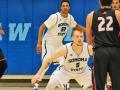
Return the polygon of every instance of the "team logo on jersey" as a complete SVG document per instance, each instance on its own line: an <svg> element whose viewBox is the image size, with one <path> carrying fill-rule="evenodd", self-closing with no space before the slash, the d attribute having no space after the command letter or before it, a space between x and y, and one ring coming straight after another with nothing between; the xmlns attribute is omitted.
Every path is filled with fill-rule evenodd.
<svg viewBox="0 0 120 90"><path fill-rule="evenodd" d="M83 67L79 67L81 68L71 68L71 71L75 71L74 72L78 71L82 71L83 69Z"/></svg>
<svg viewBox="0 0 120 90"><path fill-rule="evenodd" d="M85 62L87 61L87 58L74 58L67 60L70 62L68 63L76 62L80 61Z"/></svg>
<svg viewBox="0 0 120 90"><path fill-rule="evenodd" d="M66 27L67 26L68 28L69 24L67 23L60 23L59 22L58 27L62 27L65 26Z"/></svg>

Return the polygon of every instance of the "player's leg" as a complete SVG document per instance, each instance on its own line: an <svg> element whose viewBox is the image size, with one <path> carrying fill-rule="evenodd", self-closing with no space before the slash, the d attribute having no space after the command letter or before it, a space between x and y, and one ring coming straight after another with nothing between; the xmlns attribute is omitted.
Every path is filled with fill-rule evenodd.
<svg viewBox="0 0 120 90"><path fill-rule="evenodd" d="M111 80L109 74L110 73L107 73L106 86L106 90L112 90L112 85Z"/></svg>
<svg viewBox="0 0 120 90"><path fill-rule="evenodd" d="M0 78L1 78L5 71L7 67L7 63L5 59L4 55L0 47Z"/></svg>
<svg viewBox="0 0 120 90"><path fill-rule="evenodd" d="M84 72L77 76L77 78L75 79L78 83L81 87L82 86L83 89L87 89L87 88L92 86L92 74L88 67L87 67L85 71L86 72Z"/></svg>
<svg viewBox="0 0 120 90"><path fill-rule="evenodd" d="M93 71L93 75L92 73L93 79L93 88L95 88L95 90L104 90L105 88L106 79L107 73L107 68L106 68L108 63L109 57L108 48L104 47L99 47L101 48L97 48L95 51L94 60L94 64L93 62L94 65L92 69Z"/></svg>
<svg viewBox="0 0 120 90"><path fill-rule="evenodd" d="M58 86L60 86L60 82L55 78L50 78L50 79L45 89L46 90L56 90L54 89Z"/></svg>
<svg viewBox="0 0 120 90"><path fill-rule="evenodd" d="M61 90L68 90L69 86L68 88L69 84L68 86L69 76L68 75L62 72L59 68L59 66L53 73L51 76L51 77L47 85L45 90L53 90L57 87Z"/></svg>
<svg viewBox="0 0 120 90"><path fill-rule="evenodd" d="M63 83L58 82L60 81L55 78L54 78L50 79L50 80L47 85L45 89L46 90L55 90L55 89L57 86L59 90L70 90L69 83L66 83L68 82L61 84Z"/></svg>
<svg viewBox="0 0 120 90"><path fill-rule="evenodd" d="M120 69L119 71L120 65L120 57L119 52L120 54L120 48L116 48L112 47L114 48L110 48L112 54L110 55L112 55L110 61L110 70L109 71L111 79L112 85L112 89L115 90L120 90Z"/></svg>

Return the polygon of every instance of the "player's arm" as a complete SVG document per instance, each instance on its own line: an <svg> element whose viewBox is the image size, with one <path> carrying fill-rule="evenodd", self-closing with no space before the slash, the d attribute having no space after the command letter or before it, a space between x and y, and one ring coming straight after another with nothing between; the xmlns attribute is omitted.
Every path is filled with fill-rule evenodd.
<svg viewBox="0 0 120 90"><path fill-rule="evenodd" d="M46 28L46 25L44 23L40 26L38 34L38 43L42 43L42 40L43 32Z"/></svg>
<svg viewBox="0 0 120 90"><path fill-rule="evenodd" d="M115 12L117 20L118 20L118 21L120 27L120 11L116 10Z"/></svg>
<svg viewBox="0 0 120 90"><path fill-rule="evenodd" d="M88 14L86 21L86 38L88 45L88 50L90 55L93 55L93 43L92 30L92 22L93 12L89 13L91 14Z"/></svg>
<svg viewBox="0 0 120 90"><path fill-rule="evenodd" d="M62 48L61 49L50 56L45 59L47 60L44 60L41 67L38 71L36 75L32 78L31 83L34 84L35 84L38 79L40 79L41 80L43 75L41 74L45 71L43 70L46 70L50 64L56 60L58 60L56 59L62 56L66 56L66 48L64 47Z"/></svg>
<svg viewBox="0 0 120 90"><path fill-rule="evenodd" d="M50 28L56 24L57 16L55 14L51 14L53 15L49 15L51 16L40 26L38 34L38 44L37 42L36 52L39 53L42 51L42 39L44 30L47 28L49 29Z"/></svg>
<svg viewBox="0 0 120 90"><path fill-rule="evenodd" d="M42 39L43 33L46 28L46 25L43 23L40 27L38 33L38 40L36 48L36 52L39 53L42 51Z"/></svg>
<svg viewBox="0 0 120 90"><path fill-rule="evenodd" d="M61 49L50 56L47 57L46 60L44 60L40 69L37 74L40 75L49 65L50 64L53 62L55 62L57 59L58 58L62 56L65 56L66 52L66 50L67 49L63 48Z"/></svg>

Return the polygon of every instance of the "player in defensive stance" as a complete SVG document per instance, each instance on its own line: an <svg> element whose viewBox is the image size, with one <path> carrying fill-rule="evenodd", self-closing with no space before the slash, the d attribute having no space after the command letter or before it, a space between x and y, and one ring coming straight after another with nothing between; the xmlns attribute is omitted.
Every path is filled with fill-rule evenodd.
<svg viewBox="0 0 120 90"><path fill-rule="evenodd" d="M39 70L36 75L32 78L31 82L33 85L39 80L41 80L43 75L42 74L50 64L51 63L55 61L53 60L58 60L56 59L62 56L64 56L64 60L57 68L53 73L51 76L50 80L47 85L45 89L46 90L54 90L57 86L62 89L67 90L68 90L68 88L67 83L68 83L70 79L75 79L82 88L85 89L90 86L92 85L91 74L91 72L87 64L89 56L87 45L84 41L83 43L83 39L84 35L83 32L79 27L75 27L74 29L73 27L72 38L73 42L67 44L62 47L56 52L50 56L47 57L45 61L43 61L41 68Z"/></svg>

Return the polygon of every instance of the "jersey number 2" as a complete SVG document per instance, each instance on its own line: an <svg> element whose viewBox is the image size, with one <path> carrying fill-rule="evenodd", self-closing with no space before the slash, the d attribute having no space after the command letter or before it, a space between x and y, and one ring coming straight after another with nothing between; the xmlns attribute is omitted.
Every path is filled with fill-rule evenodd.
<svg viewBox="0 0 120 90"><path fill-rule="evenodd" d="M111 27L111 26L113 22L113 18L110 16L109 16L105 18L101 17L98 17L98 19L100 22L98 26L98 31L106 31L104 30L109 31L113 31L113 27ZM107 18L108 22L106 25L104 24L107 22L105 22ZM104 26L105 25L105 28Z"/></svg>

